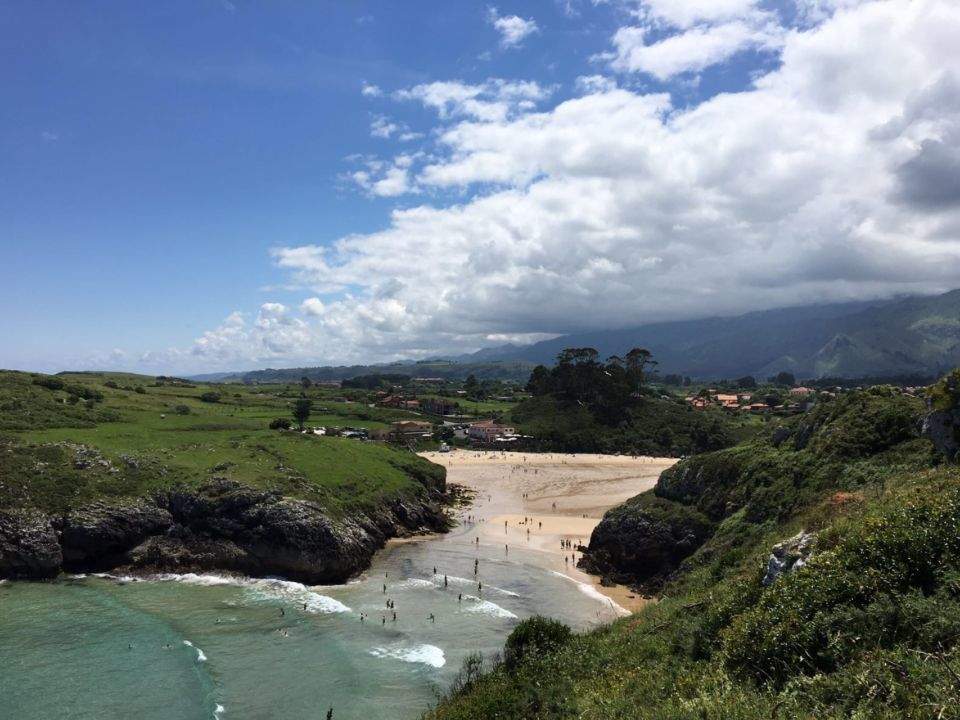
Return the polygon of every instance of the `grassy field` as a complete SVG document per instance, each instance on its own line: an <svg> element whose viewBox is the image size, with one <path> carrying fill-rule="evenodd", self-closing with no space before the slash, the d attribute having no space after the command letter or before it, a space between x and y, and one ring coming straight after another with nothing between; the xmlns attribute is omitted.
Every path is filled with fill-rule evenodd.
<svg viewBox="0 0 960 720"><path fill-rule="evenodd" d="M49 387L33 384L37 376L3 371L0 375L0 429L7 452L0 455L0 505L32 504L48 509L65 508L97 498L136 495L174 483L197 484L212 476L227 477L258 487L277 489L288 495L317 501L333 512L342 512L417 490L416 476L433 474L439 470L414 455L374 443L310 436L267 429L272 418L291 417L291 405L300 394L299 386L212 386L175 383L156 386L156 378L112 373L57 375ZM334 402L335 392L310 388L315 410L308 425L384 428L392 420L410 414L368 407L364 402ZM200 397L211 392L220 394L217 402L206 402ZM91 463L77 456L88 454L87 447L95 454Z"/></svg>

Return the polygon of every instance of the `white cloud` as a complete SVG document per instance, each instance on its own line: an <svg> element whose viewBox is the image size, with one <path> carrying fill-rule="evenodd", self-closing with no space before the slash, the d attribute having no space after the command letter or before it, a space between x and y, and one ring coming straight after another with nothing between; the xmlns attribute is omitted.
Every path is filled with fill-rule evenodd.
<svg viewBox="0 0 960 720"><path fill-rule="evenodd" d="M748 17L756 13L759 0L643 0L637 4L635 13L638 18L684 29L703 22L719 22Z"/></svg>
<svg viewBox="0 0 960 720"><path fill-rule="evenodd" d="M361 94L365 97L379 97L383 94L381 89L377 85L364 82L361 87Z"/></svg>
<svg viewBox="0 0 960 720"><path fill-rule="evenodd" d="M439 81L420 85L396 92L395 97L400 100L415 100L436 111L442 119L465 116L487 121L503 120L509 116L531 109L551 95L552 89L531 81L511 81L500 79L489 79L481 84L470 84L459 81Z"/></svg>
<svg viewBox="0 0 960 720"><path fill-rule="evenodd" d="M776 13L759 8L759 0L626 0L638 24L620 28L613 37L614 52L598 55L597 59L607 60L613 70L630 73L643 72L664 82L682 73L695 73L726 61L738 53L748 50L776 51L782 47L787 30L782 26Z"/></svg>
<svg viewBox="0 0 960 720"><path fill-rule="evenodd" d="M391 121L385 116L381 115L374 117L370 127L371 136L383 139L388 139L395 133L403 129L403 126Z"/></svg>
<svg viewBox="0 0 960 720"><path fill-rule="evenodd" d="M584 94L541 111L522 107L504 85L430 84L411 89L407 96L437 110L441 123L434 157L404 155L363 169L368 192L439 187L465 191L459 205L399 208L380 232L345 236L331 244L276 248L274 259L293 285L306 288L300 313L264 305L253 324L234 317L198 340L204 358L249 365L280 357L313 362L422 357L488 345L491 337L531 339L557 333L794 304L950 289L960 276L960 187L954 181L960 162L960 7L950 0L889 0L833 10L817 24L783 33L782 65L745 90L717 95L691 107L675 107L667 94L645 94L590 80L580 86Z"/></svg>
<svg viewBox="0 0 960 720"><path fill-rule="evenodd" d="M528 36L538 31L538 26L532 18L525 19L515 15L501 16L496 8L492 7L488 11L488 20L500 34L500 43L503 48L517 48Z"/></svg>
<svg viewBox="0 0 960 720"><path fill-rule="evenodd" d="M617 88L617 81L613 78L595 74L593 75L578 77L575 82L577 89L585 94L589 94L606 92Z"/></svg>

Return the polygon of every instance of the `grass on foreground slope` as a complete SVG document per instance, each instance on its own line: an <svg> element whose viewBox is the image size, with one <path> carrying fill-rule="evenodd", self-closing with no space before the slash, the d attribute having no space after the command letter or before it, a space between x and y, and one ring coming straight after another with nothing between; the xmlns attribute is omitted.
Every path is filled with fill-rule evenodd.
<svg viewBox="0 0 960 720"><path fill-rule="evenodd" d="M500 718L636 718L646 720L812 718L959 718L960 709L960 469L935 466L929 442L916 438L918 402L878 390L872 395L857 395L796 420L787 435L690 460L715 463L701 487L687 486L689 504L720 515L718 531L686 561L663 589L663 599L635 615L585 635L576 635L546 651L528 650L520 663L486 663L490 673L481 675L476 662L466 667L450 696L425 717L435 720L466 720ZM819 531L808 564L765 587L762 580L771 546L802 529ZM763 488L773 488L786 502L775 504ZM724 511L713 503L722 494Z"/></svg>
<svg viewBox="0 0 960 720"><path fill-rule="evenodd" d="M56 512L97 499L135 496L177 483L195 486L214 476L231 478L256 487L280 490L286 495L317 501L333 513L374 506L380 501L420 491L417 478L442 478L443 470L411 454L377 444L268 430L270 418L290 416L290 401L284 388L217 387L180 384L153 386L155 378L115 374L67 374L53 378L64 383L63 389L33 384L38 376L0 371L0 507L29 506ZM311 417L310 424L376 425L378 421L364 420L371 409L317 398L313 404L339 413ZM211 391L221 394L218 402L203 402L200 396Z"/></svg>

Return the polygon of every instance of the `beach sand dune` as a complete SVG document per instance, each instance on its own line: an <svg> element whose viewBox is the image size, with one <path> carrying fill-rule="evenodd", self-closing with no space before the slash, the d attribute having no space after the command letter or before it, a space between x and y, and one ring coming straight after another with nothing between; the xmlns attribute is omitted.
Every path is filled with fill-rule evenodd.
<svg viewBox="0 0 960 720"><path fill-rule="evenodd" d="M474 504L459 514L470 535L485 545L494 544L534 551L538 564L602 593L624 608L635 611L645 601L625 587L602 587L597 578L577 570L576 562L582 554L574 548L588 542L591 533L606 510L654 486L660 473L675 463L676 459L617 455L494 452L455 450L448 453L423 453L424 457L447 468L449 482L468 487L476 493ZM564 541L572 542L573 548L565 547Z"/></svg>

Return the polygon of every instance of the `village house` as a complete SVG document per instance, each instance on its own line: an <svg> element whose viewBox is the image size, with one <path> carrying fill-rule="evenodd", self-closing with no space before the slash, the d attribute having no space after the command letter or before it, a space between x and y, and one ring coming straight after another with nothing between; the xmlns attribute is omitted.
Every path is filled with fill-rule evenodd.
<svg viewBox="0 0 960 720"><path fill-rule="evenodd" d="M722 407L726 409L737 409L740 403L737 395L733 394L724 394L720 393L715 396L716 402Z"/></svg>
<svg viewBox="0 0 960 720"><path fill-rule="evenodd" d="M794 397L803 397L814 393L816 391L812 388L801 386L790 388L790 395Z"/></svg>
<svg viewBox="0 0 960 720"><path fill-rule="evenodd" d="M411 420L392 422L389 434L391 438L401 439L418 438L432 433L433 427L431 422Z"/></svg>
<svg viewBox="0 0 960 720"><path fill-rule="evenodd" d="M480 443L488 443L493 442L498 436L509 436L517 434L515 428L509 426L501 425L492 420L484 420L469 424L467 432L468 436L472 441Z"/></svg>

